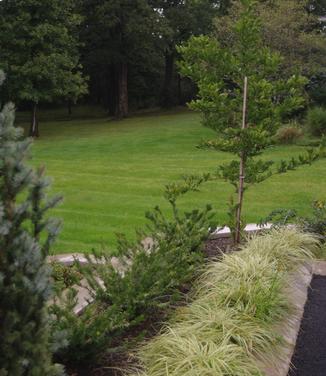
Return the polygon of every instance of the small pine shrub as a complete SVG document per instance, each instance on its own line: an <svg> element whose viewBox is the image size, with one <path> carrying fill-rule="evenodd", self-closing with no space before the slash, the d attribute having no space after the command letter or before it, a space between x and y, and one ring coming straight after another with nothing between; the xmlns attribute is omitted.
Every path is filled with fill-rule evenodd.
<svg viewBox="0 0 326 376"><path fill-rule="evenodd" d="M63 290L67 288L71 287L75 284L78 284L82 277L82 276L78 269L77 265L74 264L69 266L64 265L58 262L51 263L52 273L52 277L54 284L55 289L58 293Z"/></svg>
<svg viewBox="0 0 326 376"><path fill-rule="evenodd" d="M312 135L317 136L319 136L326 135L326 109L321 107L316 107L309 110L307 116L307 124Z"/></svg>
<svg viewBox="0 0 326 376"><path fill-rule="evenodd" d="M113 340L116 332L127 327L127 323L123 319L122 315L107 306L99 304L90 304L80 316L76 315L73 310L77 303L77 291L71 287L66 295L62 297L59 304L53 304L50 309L53 318L52 325L52 331L53 341L56 345L53 349L55 353L55 358L59 363L80 365L81 364L89 364L103 354L104 349L112 349L110 340Z"/></svg>
<svg viewBox="0 0 326 376"><path fill-rule="evenodd" d="M66 332L68 343L67 347L57 353L58 359L67 362L81 363L99 355L105 349L110 348L112 339L127 329L144 321L152 315L168 308L182 296L182 292L199 271L204 259L202 247L209 234L209 228L214 228L212 208L208 205L202 210L195 210L181 214L176 203L177 198L191 190L195 191L201 183L207 180L208 176L202 178L192 177L186 177L182 184L171 184L166 187L165 197L171 205L172 211L172 220L157 207L151 212L146 214L149 223L146 229L138 232L137 241L129 242L124 235L118 235L118 248L116 254L116 266L112 265L110 255L95 255L95 262L93 257L89 257L89 264L85 266L80 265L80 269L94 293L95 304L79 317L75 317L72 313L75 298L71 295L65 307L60 306L52 307L55 318L53 322L54 332ZM144 246L144 238L150 239L149 246Z"/></svg>
<svg viewBox="0 0 326 376"><path fill-rule="evenodd" d="M148 315L157 308L167 305L178 298L180 294L178 289L192 279L198 271L198 267L204 262L204 255L201 247L209 235L212 219L212 209L208 204L203 211L197 210L184 213L180 213L176 204L177 197L192 189L193 182L187 181L185 185L179 186L172 185L168 186L165 195L172 207L172 220L168 219L158 207L146 214L149 224L147 228L147 238L151 239L151 248L147 250L142 241L145 235L143 232L138 235L138 241L133 244L128 242L124 236L119 237L119 255L120 265L123 265L123 273L113 268L109 269L102 265L97 266L96 275L100 276L104 283L104 288L97 285L98 297L101 301L115 305L119 310L124 312L129 322L138 322ZM90 281L94 286L94 278Z"/></svg>
<svg viewBox="0 0 326 376"><path fill-rule="evenodd" d="M303 130L301 129L296 125L290 125L284 126L280 128L277 132L275 137L277 142L284 144L292 144L299 140L303 135Z"/></svg>

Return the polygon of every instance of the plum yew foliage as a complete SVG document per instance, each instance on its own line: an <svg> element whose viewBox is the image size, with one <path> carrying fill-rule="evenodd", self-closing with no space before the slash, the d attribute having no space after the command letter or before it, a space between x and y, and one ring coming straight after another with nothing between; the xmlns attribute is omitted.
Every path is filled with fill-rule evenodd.
<svg viewBox="0 0 326 376"><path fill-rule="evenodd" d="M280 73L282 58L278 53L272 51L264 45L261 34L261 23L256 13L255 2L251 0L242 0L242 14L233 26L234 42L229 46L219 41L213 36L205 36L193 37L178 49L183 58L179 64L181 73L195 81L198 87L198 98L190 103L190 107L202 114L203 124L216 132L216 139L202 142L201 147L207 147L232 153L236 158L229 163L219 167L218 175L231 183L235 188L236 194L243 193L249 186L263 181L273 174L272 168L273 162L257 158L269 147L273 144L273 137L284 119L288 118L295 111L303 107L305 103L305 98L303 94L306 79L298 75L294 75L289 78L284 79ZM235 230L234 225L240 228L240 223L232 218L243 204L239 198L236 204L232 198L230 225L231 229ZM248 81L248 97L245 115L245 126L241 126L244 116L243 108L244 94L243 83L246 76ZM242 188L239 177L240 161L244 165L244 184Z"/></svg>

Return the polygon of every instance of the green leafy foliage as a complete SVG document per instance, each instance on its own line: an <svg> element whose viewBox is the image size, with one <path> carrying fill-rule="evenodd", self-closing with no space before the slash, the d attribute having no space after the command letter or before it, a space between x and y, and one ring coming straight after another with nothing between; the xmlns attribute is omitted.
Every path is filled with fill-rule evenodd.
<svg viewBox="0 0 326 376"><path fill-rule="evenodd" d="M162 26L160 36L160 47L164 56L165 64L165 71L163 85L161 92L160 104L164 107L169 107L182 103L182 81L175 68L175 61L178 55L176 48L177 45L187 40L192 36L197 35L205 35L211 32L213 24L212 21L218 15L222 14L228 4L228 0L190 0L186 1L180 0L150 0L151 4L159 16L158 19Z"/></svg>
<svg viewBox="0 0 326 376"><path fill-rule="evenodd" d="M26 101L34 103L34 107L41 102L52 102L59 99L67 99L74 101L81 95L86 93L87 87L84 79L81 74L81 67L79 61L79 53L78 28L82 19L76 12L76 0L67 0L63 2L59 0L16 0L0 2L0 53L1 57L0 66L7 74L6 90L8 98L17 102ZM31 136L38 136L38 130L35 124Z"/></svg>
<svg viewBox="0 0 326 376"><path fill-rule="evenodd" d="M1 66L8 75L8 91L11 99L26 99L34 102L49 101L56 97L66 97L76 84L76 92L85 90L84 83L81 77L78 62L78 44L76 38L76 28L81 21L80 17L74 13L75 7L74 0L69 0L64 2L58 1L42 1L32 0L26 1L17 0L9 2L5 1L0 4L1 14L0 22L1 58Z"/></svg>
<svg viewBox="0 0 326 376"><path fill-rule="evenodd" d="M52 272L51 276L54 282L54 286L55 290L59 292L74 285L79 283L82 277L81 273L80 273L76 264L71 265L67 266L59 262L52 262L51 265Z"/></svg>
<svg viewBox="0 0 326 376"><path fill-rule="evenodd" d="M236 220L230 221L229 225L232 231L240 232L240 226L243 196L244 191L251 185L265 180L272 175L271 167L274 162L261 160L256 158L273 144L273 137L282 122L295 111L304 107L305 101L303 91L306 80L303 76L296 75L286 78L282 78L281 71L281 56L267 48L263 41L261 20L257 16L257 3L250 0L241 0L240 5L240 15L231 26L232 43L228 44L214 37L205 36L193 37L178 49L183 57L179 64L181 73L195 81L198 87L198 98L190 103L191 108L200 112L203 118L203 124L216 131L216 139L202 143L201 146L207 147L233 153L238 158L227 165L219 166L220 175L234 186L238 199L232 211L237 216ZM243 109L244 95L243 84L245 76L248 80L248 100L245 119Z"/></svg>
<svg viewBox="0 0 326 376"><path fill-rule="evenodd" d="M49 199L46 194L46 189L50 183L44 177L44 169L34 171L27 163L31 141L22 137L22 129L14 127L14 104L6 104L0 114L0 266L0 325L1 329L0 344L0 375L7 376L57 375L62 374L61 368L53 365L50 348L49 327L49 321L46 308L47 301L51 295L50 269L46 263L45 258L59 230L59 223L48 218L47 211L57 204L60 198Z"/></svg>
<svg viewBox="0 0 326 376"><path fill-rule="evenodd" d="M126 1L116 0L87 0L82 2L81 9L84 19L81 28L81 34L84 42L83 51L85 69L91 78L90 90L93 95L101 98L111 115L122 118L128 114L129 107L128 92L129 87L135 101L141 105L150 99L145 89L150 89L154 92L157 85L161 76L159 69L162 65L159 54L155 48L159 42L159 35L163 33L160 19L157 14L147 1L143 0Z"/></svg>
<svg viewBox="0 0 326 376"><path fill-rule="evenodd" d="M271 212L268 216L260 221L259 226L263 226L267 224L271 222L273 227L278 228L283 227L294 221L297 216L297 212L295 210L289 209L276 209Z"/></svg>
<svg viewBox="0 0 326 376"><path fill-rule="evenodd" d="M99 358L104 350L112 347L111 341L115 339L115 335L120 330L126 328L128 323L124 319L117 311L98 304L93 304L87 307L80 317L73 310L77 303L77 291L71 287L65 296L61 297L59 304L53 304L50 309L53 318L55 318L52 322L51 328L53 341L60 344L53 347L55 357L59 362L73 364L89 364Z"/></svg>
<svg viewBox="0 0 326 376"><path fill-rule="evenodd" d="M284 77L291 77L294 71L299 72L308 77L317 72L324 72L324 63L326 55L325 40L325 34L322 28L322 24L313 10L312 1L308 0L275 0L271 1L259 0L256 3L255 10L260 19L263 26L261 30L261 36L264 42L271 50L279 53L283 58L281 62L281 70L280 74ZM226 17L223 17L223 22L216 21L216 31L220 41L224 44L233 45L234 41L234 36L232 32L234 23L238 20L244 7L244 3L240 1L233 1Z"/></svg>
<svg viewBox="0 0 326 376"><path fill-rule="evenodd" d="M297 158L293 157L288 161L281 160L277 167L276 173L280 174L285 173L290 170L295 170L297 167L305 165L310 165L315 162L326 157L326 153L325 144L326 138L323 138L318 147L306 149L305 154L300 154Z"/></svg>
<svg viewBox="0 0 326 376"><path fill-rule="evenodd" d="M272 223L274 227L280 228L286 225L292 224L296 224L300 226L304 231L310 233L317 234L324 243L326 240L326 202L323 200L316 200L311 204L312 211L311 215L304 217L300 216L296 210L290 209L277 209L272 212L264 219L259 223L262 225L268 223Z"/></svg>
<svg viewBox="0 0 326 376"><path fill-rule="evenodd" d="M306 88L313 102L314 103L321 106L325 106L326 104L326 72L322 72L311 77L309 83L308 83Z"/></svg>
<svg viewBox="0 0 326 376"><path fill-rule="evenodd" d="M271 166L275 163L272 161L268 161L258 160L254 161L250 160L247 164L247 170L245 178L245 182L247 183L247 187L244 188L247 189L249 185L256 184L261 182L269 178L272 174ZM233 161L228 164L226 164L219 166L220 177L228 181L238 190L239 166L239 161Z"/></svg>
<svg viewBox="0 0 326 376"><path fill-rule="evenodd" d="M326 109L321 107L316 107L309 110L307 114L307 124L311 133L315 136L319 136L326 135Z"/></svg>
<svg viewBox="0 0 326 376"><path fill-rule="evenodd" d="M326 201L324 200L315 200L312 205L312 216L308 217L301 218L300 222L301 222L303 227L305 231L312 233L319 234L324 242L326 241Z"/></svg>
<svg viewBox="0 0 326 376"><path fill-rule="evenodd" d="M118 246L115 259L103 254L90 256L88 266L80 266L80 270L86 279L95 299L94 307L79 317L75 317L71 312L74 305L74 296L70 295L65 307L60 304L54 309L56 319L52 322L55 332L63 331L67 333L68 345L64 350L58 353L58 358L74 362L89 361L90 357L95 357L103 351L105 347L109 348L115 338L129 328L142 322L158 312L166 310L174 303L181 299L183 290L188 288L188 284L197 275L204 260L202 249L203 243L209 234L209 228L214 228L212 208L208 205L202 210L197 210L181 213L177 206L177 199L188 192L198 190L200 185L207 181L208 175L184 177L183 181L178 184L171 184L166 186L165 197L171 205L171 212L168 217L157 207L146 215L149 222L145 230L138 232L137 241L129 242L123 234L118 235Z"/></svg>

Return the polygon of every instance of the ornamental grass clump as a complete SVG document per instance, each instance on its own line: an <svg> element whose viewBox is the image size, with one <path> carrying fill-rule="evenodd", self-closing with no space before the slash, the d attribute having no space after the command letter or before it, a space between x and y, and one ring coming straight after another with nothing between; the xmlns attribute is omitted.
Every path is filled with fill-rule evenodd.
<svg viewBox="0 0 326 376"><path fill-rule="evenodd" d="M277 263L278 269L288 272L295 269L305 261L312 258L317 251L319 246L319 242L318 237L308 233L300 232L294 228L289 228L280 230L275 229L271 230L269 234L263 237L256 237L250 241L250 247L245 248L247 252L252 252L258 255L265 255L270 259L274 259Z"/></svg>
<svg viewBox="0 0 326 376"><path fill-rule="evenodd" d="M142 369L137 373L146 376L183 376L212 375L255 376L264 375L261 366L262 362L272 364L286 344L283 338L276 332L275 327L283 322L293 308L289 302L285 293L292 272L300 267L306 261L311 259L319 243L313 235L304 234L293 228L287 228L254 237L238 252L224 256L222 262L213 262L199 281L193 296L193 302L187 307L179 309L171 323L165 327L159 335L141 348L138 355Z"/></svg>
<svg viewBox="0 0 326 376"><path fill-rule="evenodd" d="M282 127L277 130L275 137L276 141L282 144L293 144L301 138L303 137L304 133L302 129L295 123L293 124L289 124Z"/></svg>

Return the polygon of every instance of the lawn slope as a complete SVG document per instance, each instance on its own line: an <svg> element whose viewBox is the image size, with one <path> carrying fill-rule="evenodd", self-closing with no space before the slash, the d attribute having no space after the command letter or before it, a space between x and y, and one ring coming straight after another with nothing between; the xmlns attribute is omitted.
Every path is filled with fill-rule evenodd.
<svg viewBox="0 0 326 376"><path fill-rule="evenodd" d="M55 252L89 252L92 248L101 249L114 248L116 232L124 232L132 236L136 227L140 227L145 223L144 212L158 204L167 207L162 196L164 184L177 179L183 174L209 171L213 172L217 165L230 159L230 155L220 152L206 151L195 148L200 139L213 136L212 131L201 126L199 116L187 111L176 112L156 113L132 117L123 121L113 121L103 117L92 118L91 113L87 113L81 118L67 120L64 116L57 120L49 121L43 120L40 125L41 135L33 147L33 165L46 165L47 172L53 179L53 191L64 194L64 203L53 213L64 220L64 228L54 249ZM305 166L287 174L276 176L264 183L248 191L245 213L249 221L254 222L278 207L296 208L302 214L308 213L312 199L326 197L326 161L319 161L311 167ZM207 184L201 192L192 194L183 199L182 206L186 208L203 205L208 202L212 203L216 209L221 224L226 218L227 201L232 189L223 181ZM269 150L265 157L278 160L293 157L304 150L300 146L280 146ZM25 120L19 119L19 125L26 125ZM47 117L43 114L41 120Z"/></svg>

